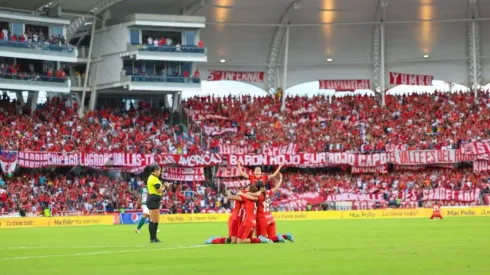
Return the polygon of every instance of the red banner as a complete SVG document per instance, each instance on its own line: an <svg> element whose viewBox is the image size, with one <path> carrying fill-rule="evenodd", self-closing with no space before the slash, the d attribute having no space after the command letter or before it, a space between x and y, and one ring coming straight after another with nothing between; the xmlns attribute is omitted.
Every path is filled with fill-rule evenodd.
<svg viewBox="0 0 490 275"><path fill-rule="evenodd" d="M234 166L235 167L219 167L217 174L217 177L220 178L240 177L241 177L238 167ZM245 171L244 172L248 174L252 172L252 170L244 167L241 168Z"/></svg>
<svg viewBox="0 0 490 275"><path fill-rule="evenodd" d="M203 132L204 131L206 135L211 136L224 135L222 134L229 133L235 133L238 131L237 128L226 128L214 127L204 126Z"/></svg>
<svg viewBox="0 0 490 275"><path fill-rule="evenodd" d="M483 172L490 171L490 161L486 160L476 160L474 161L473 162L473 170L476 174L477 173Z"/></svg>
<svg viewBox="0 0 490 275"><path fill-rule="evenodd" d="M379 192L378 194L366 194L348 193L344 193L329 195L326 197L326 201L334 201L332 202L341 201L384 201L384 199L383 194Z"/></svg>
<svg viewBox="0 0 490 275"><path fill-rule="evenodd" d="M174 168L166 168L163 170L162 177L163 179L177 181L205 181L204 170L202 167L198 168L184 168L176 167Z"/></svg>
<svg viewBox="0 0 490 275"><path fill-rule="evenodd" d="M296 116L308 113L312 113L317 112L317 109L314 107L309 107L308 109L304 108L302 108L298 110L292 112L293 116Z"/></svg>
<svg viewBox="0 0 490 275"><path fill-rule="evenodd" d="M229 188L238 187L244 187L251 183L250 182L249 180L234 180L236 181L231 180L227 180L222 182L225 186Z"/></svg>
<svg viewBox="0 0 490 275"><path fill-rule="evenodd" d="M415 151L396 151L390 154L390 163L401 165L420 165L437 164L446 163L451 164L464 162L468 162L473 160L473 156L467 155L462 154L461 150L419 150Z"/></svg>
<svg viewBox="0 0 490 275"><path fill-rule="evenodd" d="M354 174L387 174L388 172L388 167L386 164L384 165L372 167L352 167L351 169L351 173Z"/></svg>
<svg viewBox="0 0 490 275"><path fill-rule="evenodd" d="M162 166L177 165L183 167L193 167L214 166L222 163L221 155L217 154L196 155L146 154L116 153L60 153L38 152L19 152L18 157L18 164L20 167L35 168L54 166L87 166L102 167L106 166L123 167L141 167L156 163Z"/></svg>
<svg viewBox="0 0 490 275"><path fill-rule="evenodd" d="M397 171L417 171L424 170L429 168L448 169L454 169L456 168L455 164L433 164L431 165L394 165L394 169Z"/></svg>
<svg viewBox="0 0 490 275"><path fill-rule="evenodd" d="M319 80L319 89L325 90L326 89L333 89L339 92L344 91L354 91L358 89L370 89L370 80L364 79L360 80Z"/></svg>
<svg viewBox="0 0 490 275"><path fill-rule="evenodd" d="M80 153L62 153L40 152L19 152L18 157L18 164L20 167L33 168L38 168L52 166L58 167L59 166L76 166L80 165ZM85 165L88 166L105 166L105 164L100 165ZM116 165L119 166L125 166L123 165Z"/></svg>
<svg viewBox="0 0 490 275"><path fill-rule="evenodd" d="M254 151L254 148L250 146L246 147L237 146L233 145L222 144L220 145L219 146L219 153L222 154L248 154Z"/></svg>
<svg viewBox="0 0 490 275"><path fill-rule="evenodd" d="M490 154L490 143L486 142L471 142L473 143L468 143L462 146L462 150L463 154L470 155L481 155ZM486 156L485 159L489 159Z"/></svg>
<svg viewBox="0 0 490 275"><path fill-rule="evenodd" d="M298 151L299 149L297 145L295 144L290 143L289 145L281 146L273 146L271 147L267 146L263 146L262 153L270 156L279 155L295 155Z"/></svg>
<svg viewBox="0 0 490 275"><path fill-rule="evenodd" d="M307 193L295 194L289 195L288 198L273 202L273 206L277 207L282 206L287 210L285 211L291 210L295 210L301 208L305 208L309 204L313 206L321 204L325 202L325 198L319 194L321 193L315 192L305 192Z"/></svg>
<svg viewBox="0 0 490 275"><path fill-rule="evenodd" d="M264 82L264 72L244 72L230 71L226 71L210 70L209 73L207 80L208 81L230 80L234 81L253 82Z"/></svg>
<svg viewBox="0 0 490 275"><path fill-rule="evenodd" d="M212 166L217 165L222 163L222 156L218 154L191 155L162 155L154 154L154 162L162 166L175 165L183 167L201 167Z"/></svg>
<svg viewBox="0 0 490 275"><path fill-rule="evenodd" d="M470 202L475 202L479 201L480 197L480 192L481 192L479 188L472 190L464 191L447 189L441 187L431 190L423 190L423 201L447 201Z"/></svg>
<svg viewBox="0 0 490 275"><path fill-rule="evenodd" d="M246 166L278 165L283 164L287 166L304 167L321 167L345 165L361 167L371 167L380 166L388 163L387 154L377 154L365 155L349 153L303 153L305 154L289 155L277 155L273 156L263 155L228 155L227 157L229 165L233 166L238 165L239 162Z"/></svg>
<svg viewBox="0 0 490 275"><path fill-rule="evenodd" d="M423 75L409 74L390 72L390 84L401 85L409 85L428 86L432 86L433 76L429 75Z"/></svg>

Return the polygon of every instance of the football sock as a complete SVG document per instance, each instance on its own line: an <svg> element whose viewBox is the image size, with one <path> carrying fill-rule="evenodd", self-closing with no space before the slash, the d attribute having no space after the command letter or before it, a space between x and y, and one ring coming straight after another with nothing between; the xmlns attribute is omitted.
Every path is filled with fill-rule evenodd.
<svg viewBox="0 0 490 275"><path fill-rule="evenodd" d="M155 225L156 224L150 221L148 228L149 228L150 239L153 240L157 237L154 235L157 235L153 233L155 232L156 234L156 230L154 230Z"/></svg>
<svg viewBox="0 0 490 275"><path fill-rule="evenodd" d="M138 224L137 229L138 230L140 230L144 224L146 220L146 218L142 217L141 218Z"/></svg>
<svg viewBox="0 0 490 275"><path fill-rule="evenodd" d="M260 239L258 238L251 238L250 241L251 239L250 243L261 243Z"/></svg>
<svg viewBox="0 0 490 275"><path fill-rule="evenodd" d="M157 235L158 227L159 223L157 222L156 221L154 228L154 235L155 239L157 239Z"/></svg>
<svg viewBox="0 0 490 275"><path fill-rule="evenodd" d="M213 244L224 244L226 243L226 239L228 238L217 238L213 240L212 243Z"/></svg>
<svg viewBox="0 0 490 275"><path fill-rule="evenodd" d="M269 239L274 242L275 242L275 243L280 241L278 241L278 237L276 236L272 237L269 238Z"/></svg>

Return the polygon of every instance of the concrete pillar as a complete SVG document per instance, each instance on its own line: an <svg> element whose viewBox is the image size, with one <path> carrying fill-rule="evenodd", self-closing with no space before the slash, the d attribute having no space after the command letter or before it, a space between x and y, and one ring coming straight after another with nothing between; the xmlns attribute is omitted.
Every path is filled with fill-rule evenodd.
<svg viewBox="0 0 490 275"><path fill-rule="evenodd" d="M28 93L27 105L28 103L32 113L36 110L37 106L37 103L39 95L39 91L32 91Z"/></svg>
<svg viewBox="0 0 490 275"><path fill-rule="evenodd" d="M89 106L89 110L94 112L97 101L97 92L95 88L93 87L92 86L92 90L90 94Z"/></svg>
<svg viewBox="0 0 490 275"><path fill-rule="evenodd" d="M23 95L21 91L15 91L17 99L17 101L18 101L22 104L20 105L24 105L26 102L24 100Z"/></svg>

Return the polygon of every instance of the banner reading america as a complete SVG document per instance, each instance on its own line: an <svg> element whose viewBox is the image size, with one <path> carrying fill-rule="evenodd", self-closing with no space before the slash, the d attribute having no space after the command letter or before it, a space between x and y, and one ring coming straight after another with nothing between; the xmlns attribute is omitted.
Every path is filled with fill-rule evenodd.
<svg viewBox="0 0 490 275"><path fill-rule="evenodd" d="M429 75L423 75L409 74L390 72L390 84L401 85L409 85L428 86L432 86L433 76Z"/></svg>
<svg viewBox="0 0 490 275"><path fill-rule="evenodd" d="M338 91L336 92L350 91L354 91L358 89L370 89L370 80L366 79L363 79L359 80L319 80L319 89L323 90L328 89L332 89Z"/></svg>
<svg viewBox="0 0 490 275"><path fill-rule="evenodd" d="M209 81L230 80L234 81L253 82L264 82L264 72L252 71L247 72L237 71L226 71L214 70L210 70L209 73L207 80Z"/></svg>

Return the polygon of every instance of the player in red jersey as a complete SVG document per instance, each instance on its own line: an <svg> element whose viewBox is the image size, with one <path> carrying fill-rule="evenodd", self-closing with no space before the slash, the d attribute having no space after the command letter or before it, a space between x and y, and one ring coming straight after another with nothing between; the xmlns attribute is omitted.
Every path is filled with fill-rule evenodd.
<svg viewBox="0 0 490 275"><path fill-rule="evenodd" d="M258 198L247 193L243 193L239 192L235 199L243 201L243 209L244 209L242 221L238 230L237 239L237 244L254 243L269 243L273 242L264 237L255 238L251 238L251 234L254 232L256 225L257 211L257 207L256 202ZM250 193L254 193L258 191L258 189L255 185L251 185L249 191Z"/></svg>
<svg viewBox="0 0 490 275"><path fill-rule="evenodd" d="M240 173L242 177L246 178L250 181L251 185L260 180L264 182L268 180L277 176L283 166L283 164L279 165L279 166L276 171L272 174L271 175L263 174L260 167L256 167L253 174L249 174L245 173L242 169L241 163L238 163L238 168Z"/></svg>
<svg viewBox="0 0 490 275"><path fill-rule="evenodd" d="M228 238L220 237L212 237L205 242L205 244L235 244L237 241L237 237L238 229L240 225L242 219L243 213L243 201L237 199L238 197L233 194L230 189L228 192L228 199L234 200L234 207L228 221L228 227L229 233ZM250 187L251 186L248 186L243 190L239 192L243 193L247 193Z"/></svg>
<svg viewBox="0 0 490 275"><path fill-rule="evenodd" d="M274 188L269 190L266 190L263 182L259 181L256 184L257 188L259 188L259 192L251 195L258 195L257 220L257 231L256 235L260 237L266 237L274 242L285 242L285 238L286 239L294 243L294 237L290 233L283 235L281 234L277 235L276 230L276 224L274 219L270 211L271 198L273 194L278 191L282 183L283 178L281 173L279 175L279 179Z"/></svg>
<svg viewBox="0 0 490 275"><path fill-rule="evenodd" d="M440 205L439 207L438 203L435 203L433 207L433 213L431 217L429 218L431 219L438 218L442 220L443 218L440 212Z"/></svg>

